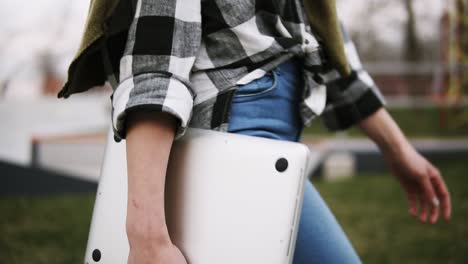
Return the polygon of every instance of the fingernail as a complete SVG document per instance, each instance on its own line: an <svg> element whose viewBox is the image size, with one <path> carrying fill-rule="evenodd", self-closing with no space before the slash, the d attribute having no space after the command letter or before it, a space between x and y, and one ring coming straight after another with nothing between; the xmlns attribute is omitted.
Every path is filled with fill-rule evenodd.
<svg viewBox="0 0 468 264"><path fill-rule="evenodd" d="M432 204L434 207L438 207L440 203L438 199L435 197L432 199Z"/></svg>

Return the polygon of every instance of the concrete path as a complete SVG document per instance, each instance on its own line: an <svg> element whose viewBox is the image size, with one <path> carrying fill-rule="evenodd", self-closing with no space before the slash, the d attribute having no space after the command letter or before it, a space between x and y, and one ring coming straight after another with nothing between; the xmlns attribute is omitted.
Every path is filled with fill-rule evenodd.
<svg viewBox="0 0 468 264"><path fill-rule="evenodd" d="M312 137L306 137L301 141L310 147L310 149L314 149L320 152L338 151L365 152L379 152L379 150L372 140L367 139L351 138L340 139L334 138L315 139ZM417 150L423 152L464 152L468 152L468 137L464 138L444 139L436 138L410 139L410 141Z"/></svg>
<svg viewBox="0 0 468 264"><path fill-rule="evenodd" d="M88 180L94 181L98 181L105 147L105 132L93 138L86 138L73 142L63 143L44 144L40 146L39 158L38 163L43 167L65 173ZM311 151L311 161L309 170L313 172L320 166L322 162L329 154L339 152L347 152L351 153L357 158L357 170L369 168L379 167L381 157L378 149L371 140L363 139L317 139L307 138L302 142L310 147ZM468 155L468 138L463 139L415 139L411 141L420 152L424 155L434 157L434 155L444 156L448 158L454 155Z"/></svg>

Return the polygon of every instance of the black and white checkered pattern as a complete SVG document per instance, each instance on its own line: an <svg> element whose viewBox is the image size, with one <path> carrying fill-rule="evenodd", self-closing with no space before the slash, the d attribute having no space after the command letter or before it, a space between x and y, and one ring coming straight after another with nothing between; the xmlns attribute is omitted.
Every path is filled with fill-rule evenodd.
<svg viewBox="0 0 468 264"><path fill-rule="evenodd" d="M338 77L333 71L325 75L327 91L326 107L321 115L323 121L326 127L332 130L343 130L348 128L370 115L381 107L387 104L382 94L368 73L364 70L356 49L354 44L347 34L345 29L342 26L343 37L346 56L352 70L352 75L344 77Z"/></svg>
<svg viewBox="0 0 468 264"><path fill-rule="evenodd" d="M343 81L334 70L324 76L329 79L331 87L341 87L330 91L341 91L341 96L327 91L318 74L324 67L323 57L317 40L312 34L305 15L301 0L138 0L134 14L134 19L129 30L124 54L120 61L119 83L115 88L112 98L113 104L112 120L117 141L125 138L125 118L130 111L141 109L161 111L171 113L180 120L176 137L182 136L188 126L226 131L229 118L229 108L232 97L238 85L245 84L260 77L281 63L295 56L303 59L304 93L300 108L304 124L308 125L312 119L324 112L325 122L332 129L344 128L359 120L367 113L375 111L365 104L382 106L382 98L366 73L360 70L360 63L354 63L357 57L348 39L346 51L357 73ZM348 108L355 110L354 116L345 118L342 113Z"/></svg>

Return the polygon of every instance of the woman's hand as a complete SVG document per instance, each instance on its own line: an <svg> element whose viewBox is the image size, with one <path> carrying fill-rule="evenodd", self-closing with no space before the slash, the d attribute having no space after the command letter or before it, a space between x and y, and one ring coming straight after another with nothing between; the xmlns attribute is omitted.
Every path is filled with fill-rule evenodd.
<svg viewBox="0 0 468 264"><path fill-rule="evenodd" d="M451 210L451 204L449 192L439 171L434 166L418 153L408 141L398 126L388 113L384 108L381 108L360 122L359 126L363 132L367 134L379 147L384 155L393 173L399 181L407 194L410 208L409 213L417 218L419 206L419 218L422 222L426 222L428 215L431 223L436 223L441 210L446 221L450 220Z"/></svg>
<svg viewBox="0 0 468 264"><path fill-rule="evenodd" d="M155 217L151 215L150 209L141 211L133 210L127 217L126 230L130 248L128 259L128 264L187 264L187 262L181 251L173 244L169 235L167 227L162 217ZM163 221L158 221L159 219Z"/></svg>
<svg viewBox="0 0 468 264"><path fill-rule="evenodd" d="M128 264L187 264L187 262L180 250L175 246L171 244L165 245L158 244L158 246L154 246L149 248L145 247L136 247L130 250L128 260Z"/></svg>
<svg viewBox="0 0 468 264"><path fill-rule="evenodd" d="M438 169L417 152L410 144L402 148L400 152L384 152L385 157L394 175L398 180L406 193L409 205L409 212L413 217L418 217L418 207L419 209L419 220L425 224L429 215L429 222L434 225L437 221L441 211L446 222L450 219L451 207L450 195L443 179Z"/></svg>

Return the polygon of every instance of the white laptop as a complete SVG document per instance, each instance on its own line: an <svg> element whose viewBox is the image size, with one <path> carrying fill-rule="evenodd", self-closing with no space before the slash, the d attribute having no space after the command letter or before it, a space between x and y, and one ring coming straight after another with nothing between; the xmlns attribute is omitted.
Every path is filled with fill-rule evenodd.
<svg viewBox="0 0 468 264"><path fill-rule="evenodd" d="M302 208L303 186L306 179L309 150L304 144L215 131L189 128L185 136L175 142L170 157L166 180L166 217L170 235L173 242L181 249L189 264L285 264L292 263L300 213ZM85 264L97 263L114 264L126 263L129 249L125 228L127 197L127 177L125 141L115 144L111 130L108 135L104 160L93 215L85 258Z"/></svg>

